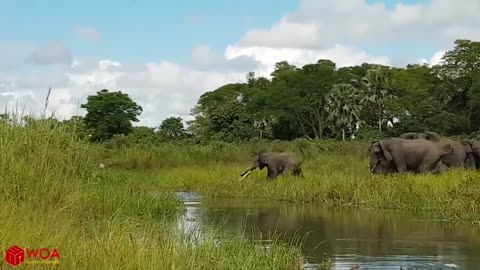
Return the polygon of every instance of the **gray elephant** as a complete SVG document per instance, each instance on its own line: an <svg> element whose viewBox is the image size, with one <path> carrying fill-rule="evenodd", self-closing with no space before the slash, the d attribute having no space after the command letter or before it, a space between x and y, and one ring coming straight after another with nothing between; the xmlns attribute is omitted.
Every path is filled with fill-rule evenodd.
<svg viewBox="0 0 480 270"><path fill-rule="evenodd" d="M452 153L449 154L443 159L443 163L448 167L462 167L474 169L476 168L475 160L473 154L472 145L467 141L457 141L450 138L441 136L434 132L429 132L421 133L411 132L400 135L400 138L411 139L416 139L423 138L436 143L441 146L446 145L450 145L453 149Z"/></svg>
<svg viewBox="0 0 480 270"><path fill-rule="evenodd" d="M257 168L261 170L266 167L267 169L267 179L273 179L280 175L284 175L290 173L295 176L303 177L303 172L301 166L303 162L298 160L294 152L265 152L263 153L257 153L254 158L253 165L241 174L243 180L249 173Z"/></svg>
<svg viewBox="0 0 480 270"><path fill-rule="evenodd" d="M462 140L462 143L465 144L469 145L469 146L471 149L471 156L474 162L475 167L478 171L480 168L480 142L475 140Z"/></svg>
<svg viewBox="0 0 480 270"><path fill-rule="evenodd" d="M452 147L448 145L441 146L431 141L424 139L413 139L391 138L372 142L370 149L370 172L374 174L380 174L396 172L401 173L405 172L422 173L428 172L439 173L446 171L447 168L442 161L444 157L453 151Z"/></svg>

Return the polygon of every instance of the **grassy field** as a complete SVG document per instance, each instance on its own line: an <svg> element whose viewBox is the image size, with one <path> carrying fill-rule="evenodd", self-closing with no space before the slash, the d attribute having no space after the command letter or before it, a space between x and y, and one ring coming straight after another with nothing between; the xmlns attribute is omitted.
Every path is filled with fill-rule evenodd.
<svg viewBox="0 0 480 270"><path fill-rule="evenodd" d="M58 265L45 264L43 268L62 269L294 269L299 267L299 249L279 242L268 252L245 240L235 239L218 244L211 238L199 244L186 237L181 237L173 229L174 217L182 212L182 207L170 190L164 190L153 181L144 181L134 175L126 173L117 173L99 168L99 163L108 153L101 147L78 141L60 126L50 127L46 124L29 127L15 127L2 123L0 129L0 242L2 252L15 244L23 248L57 248L61 258ZM25 263L18 265L18 270L31 267L32 260L26 259ZM7 269L6 262L2 259L2 269Z"/></svg>
<svg viewBox="0 0 480 270"><path fill-rule="evenodd" d="M12 245L31 248L57 248L61 256L60 265L54 266L69 269L289 269L299 268L300 249L279 241L267 252L255 243L237 238L219 243L210 238L200 244L187 237L179 236L174 229L174 219L182 210L182 204L174 197L174 191L198 191L210 196L253 198L269 201L289 201L380 209L430 213L432 219L474 222L480 221L480 183L477 172L462 170L452 170L440 176L426 175L373 176L368 173L367 142L305 141L238 144L213 143L206 145L172 143L154 146L112 147L108 145L95 145L77 140L61 126L42 124L27 128L0 124L0 242L4 251ZM239 181L239 175L251 163L250 158L258 150L291 150L297 152L304 161L305 179L283 177L273 181L265 181L265 171L256 171L243 181ZM99 168L100 162L106 165L105 169ZM28 267L25 262L19 269Z"/></svg>
<svg viewBox="0 0 480 270"><path fill-rule="evenodd" d="M163 190L182 191L196 191L210 196L255 198L273 201L277 200L307 203L319 203L340 206L352 206L364 208L428 213L432 219L440 219L455 222L467 222L476 223L480 222L480 189L479 172L460 169L453 169L442 175L414 175L410 174L383 176L374 176L369 174L367 153L368 143L362 142L339 143L329 141L312 143L302 142L219 146L208 146L194 145L190 146L168 145L151 149L135 148L119 150L107 160L111 168L128 168L132 170L121 170L120 174L135 175L147 183L158 186ZM256 149L271 150L294 150L305 160L304 166L305 180L289 176L270 181L265 180L266 170L261 171L257 170L244 180L239 182L239 176L251 163L250 158Z"/></svg>

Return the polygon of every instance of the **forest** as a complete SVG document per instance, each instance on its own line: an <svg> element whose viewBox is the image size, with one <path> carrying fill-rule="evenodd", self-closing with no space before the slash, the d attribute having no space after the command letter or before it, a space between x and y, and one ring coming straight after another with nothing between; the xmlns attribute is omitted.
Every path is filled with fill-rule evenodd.
<svg viewBox="0 0 480 270"><path fill-rule="evenodd" d="M142 107L121 91L114 92L104 89L89 97L81 107L87 111L86 116L74 116L69 120L60 121L53 116L40 120L29 116L14 120L29 125L46 120L74 128L77 136L96 142L114 143L123 145L142 144L155 144L171 141L206 144L216 142L238 143L258 140L269 141L290 141L298 138L347 140L354 139L369 140L377 138L392 137L408 132L435 132L444 136L477 138L480 127L480 42L468 40L455 40L453 49L446 52L438 65L410 64L405 67L388 66L366 63L356 66L338 67L331 60L321 59L314 63L297 67L285 61L278 62L270 78L258 76L253 72L246 74L246 83L231 83L214 90L205 89L205 93L199 97L197 104L190 110L194 120L188 122L185 128L182 118L173 116L165 119L156 127L134 126L142 112ZM2 120L12 122L11 115L4 114Z"/></svg>
<svg viewBox="0 0 480 270"><path fill-rule="evenodd" d="M202 95L192 110L195 120L189 123L189 130L194 136L207 140L219 140L228 142L258 138L277 140L290 140L302 137L315 139L330 138L368 138L398 135L405 132L416 131L432 131L449 136L458 135L471 136L480 130L480 42L468 40L456 40L453 48L445 53L440 63L432 66L425 64L410 64L405 67L396 67L365 63L361 65L338 68L334 62L326 59L321 59L314 63L298 67L283 61L277 63L270 79L259 76L252 72L246 75L246 83L228 84Z"/></svg>

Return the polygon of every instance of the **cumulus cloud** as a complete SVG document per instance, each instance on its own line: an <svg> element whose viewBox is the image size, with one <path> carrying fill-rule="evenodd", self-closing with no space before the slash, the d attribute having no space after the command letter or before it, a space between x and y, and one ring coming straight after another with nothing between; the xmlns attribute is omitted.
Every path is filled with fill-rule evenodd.
<svg viewBox="0 0 480 270"><path fill-rule="evenodd" d="M62 64L71 65L73 57L70 49L61 43L57 42L52 42L47 44L41 45L35 48L28 58L27 61L33 64L40 65Z"/></svg>
<svg viewBox="0 0 480 270"><path fill-rule="evenodd" d="M226 55L227 59L233 59L240 56L245 55L250 57L261 63L261 67L256 71L263 76L268 76L273 70L275 63L282 61L287 61L290 63L300 67L306 64L313 63L320 59L329 59L333 61L340 67L355 65L367 62L387 65L391 62L389 58L384 56L377 57L368 55L366 52L357 48L349 46L344 46L338 44L330 48L322 49L304 49L282 48L273 48L257 46L247 47L236 45L228 46L226 50Z"/></svg>
<svg viewBox="0 0 480 270"><path fill-rule="evenodd" d="M22 42L13 42L5 41L0 43L0 72L8 72L14 70L19 67L23 63L25 58L34 47L30 44Z"/></svg>
<svg viewBox="0 0 480 270"><path fill-rule="evenodd" d="M269 29L254 29L246 33L239 44L243 46L263 46L275 48L279 47L283 48L322 49L333 46L337 43L346 44L368 42L388 42L413 40L417 42L450 42L454 39L468 36L473 39L480 38L480 21L477 17L480 10L480 2L476 0L433 0L420 4L407 5L399 3L392 9L387 9L383 3L370 3L365 0L350 0L346 1L326 0L322 1L312 0L303 0L296 11L287 15Z"/></svg>
<svg viewBox="0 0 480 270"><path fill-rule="evenodd" d="M101 39L101 35L99 31L94 27L90 26L79 26L75 28L75 33L80 37L87 40L93 41L97 41Z"/></svg>
<svg viewBox="0 0 480 270"><path fill-rule="evenodd" d="M29 112L38 113L42 112L49 84L52 88L47 114L53 113L60 118L68 118L74 115L84 115L86 112L78 106L86 101L88 95L95 95L100 89L106 89L125 92L144 109L138 124L150 126L158 126L163 119L172 116L178 116L184 119L190 119L190 110L196 103L200 95L207 91L213 90L227 83L244 81L245 73L205 71L201 71L174 63L165 61L135 65L125 64L115 61L105 59L97 62L90 62L74 61L72 65L65 69L59 69L39 74L35 72L25 75L0 74L0 107L17 108L28 108Z"/></svg>
<svg viewBox="0 0 480 270"><path fill-rule="evenodd" d="M445 53L445 51L438 51L434 53L429 60L428 60L424 58L420 58L417 62L420 64L426 64L430 66L432 66L440 64Z"/></svg>
<svg viewBox="0 0 480 270"><path fill-rule="evenodd" d="M35 112L42 111L48 85L53 87L48 111L64 117L86 113L78 106L86 101L87 96L105 88L114 91L124 91L145 110L140 117L140 125L157 126L165 117L178 116L188 120L190 111L202 94L228 83L244 82L247 71L253 71L268 78L276 63L285 60L299 67L323 59L330 59L340 67L360 64L365 62L392 65L396 56L375 55L364 50L366 44L392 44L399 46L409 43L427 43L438 52L417 61L431 65L439 63L445 51L440 50L452 45L453 40L459 38L480 39L480 21L476 18L480 10L480 2L476 0L433 0L416 4L398 4L392 8L387 8L381 3L373 4L365 0L347 0L343 1L329 0L302 0L297 10L282 17L278 22L268 29L253 29L228 46L222 54L216 53L207 46L196 46L191 53L191 62L188 66L166 61L159 61L140 64L124 63L110 59L98 60L77 59L73 62L70 50L60 43L52 43L34 48L28 60L35 64L66 64L42 73L35 71L26 74L0 73L0 104L25 106ZM102 37L94 27L76 28L76 33L89 40L97 40ZM192 22L198 23L198 18L191 17ZM420 56L412 56L413 61Z"/></svg>
<svg viewBox="0 0 480 270"><path fill-rule="evenodd" d="M234 57L226 58L223 56L216 54L207 46L198 46L193 49L191 56L192 68L205 71L209 70L226 71L233 71L246 72L257 69L257 68L260 63L254 59L250 56L246 55L239 55Z"/></svg>

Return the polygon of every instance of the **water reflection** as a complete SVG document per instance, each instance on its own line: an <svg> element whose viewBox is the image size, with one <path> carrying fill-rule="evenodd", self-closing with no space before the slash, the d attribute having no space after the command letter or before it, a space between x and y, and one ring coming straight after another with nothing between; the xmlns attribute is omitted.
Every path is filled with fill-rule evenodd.
<svg viewBox="0 0 480 270"><path fill-rule="evenodd" d="M348 269L357 264L363 269L428 269L480 269L480 235L478 226L456 225L430 221L421 221L422 217L395 213L387 213L354 209L336 209L319 206L285 203L271 203L248 200L228 199L205 199L189 193L183 193L178 195L186 203L187 210L178 221L178 226L186 233L200 234L196 226L205 227L220 227L224 233L240 235L245 234L248 238L258 237L258 233L262 234L262 240L268 240L270 232L280 233L280 238L290 242L293 238L303 242L302 251L308 263L317 263L328 256L332 261L332 269Z"/></svg>

